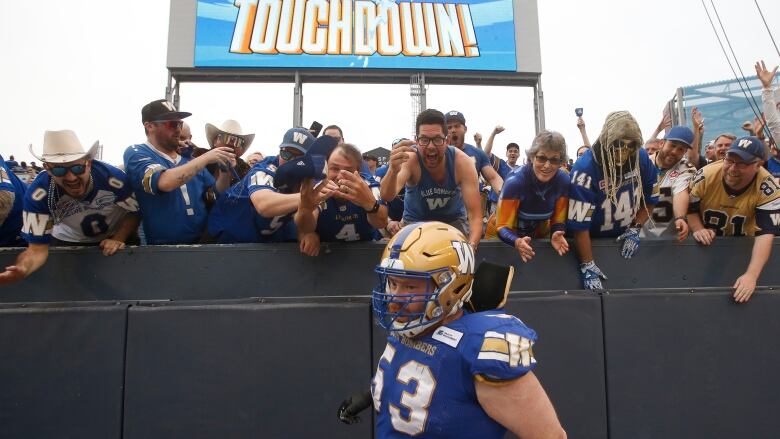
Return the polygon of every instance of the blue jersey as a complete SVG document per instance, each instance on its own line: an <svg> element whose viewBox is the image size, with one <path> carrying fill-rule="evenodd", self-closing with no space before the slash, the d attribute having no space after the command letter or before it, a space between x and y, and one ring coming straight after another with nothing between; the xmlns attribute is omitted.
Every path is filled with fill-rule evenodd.
<svg viewBox="0 0 780 439"><path fill-rule="evenodd" d="M404 190L402 190L394 199L387 203L388 211L388 218L395 221L399 221L403 218L404 204ZM376 168L374 175L375 180L380 182L385 176L388 169L388 164Z"/></svg>
<svg viewBox="0 0 780 439"><path fill-rule="evenodd" d="M505 183L509 175L513 170L504 160L498 157L491 153L490 158L492 166L497 172ZM499 196L492 187L489 196L489 200L494 203L498 202Z"/></svg>
<svg viewBox="0 0 780 439"><path fill-rule="evenodd" d="M249 197L248 185L249 179L247 175L223 193L219 195L208 216L208 231L209 235L216 238L218 243L249 243L260 242L260 233L257 227L260 218L255 209Z"/></svg>
<svg viewBox="0 0 780 439"><path fill-rule="evenodd" d="M158 182L163 172L185 164L192 159L180 155L176 162L147 144L139 144L128 147L124 154L124 164L132 187L140 205L145 237L148 244L188 244L198 242L206 226L207 213L204 195L208 189L214 186L215 179L205 168L201 170L185 184L170 192L159 191Z"/></svg>
<svg viewBox="0 0 780 439"><path fill-rule="evenodd" d="M639 148L642 194L638 186L639 180L636 170L628 172L623 176L624 182L617 192L617 204L612 203L607 197L604 191L604 183L601 165L595 161L592 150L588 150L575 162L570 175L571 182L570 186L567 229L574 231L589 230L592 237L613 237L621 235L634 219L634 211L643 196L647 207L657 204L658 196L652 192L658 176L657 170L649 158L644 148Z"/></svg>
<svg viewBox="0 0 780 439"><path fill-rule="evenodd" d="M446 171L444 180L441 185L435 181L424 167L421 156L417 153L418 160L421 171L420 180L416 186L406 186L404 200L404 210L403 219L406 224L423 221L438 221L450 223L460 220L467 222L466 212L460 188L456 182L455 173L455 167L456 147L450 146L446 149L445 161Z"/></svg>
<svg viewBox="0 0 780 439"><path fill-rule="evenodd" d="M111 165L92 159L90 172L92 183L92 189L81 199L74 199L53 182L47 172L40 173L28 188L24 198L24 206L22 235L29 243L48 244L52 237L62 241L78 243L97 243L113 234L123 217L128 213L137 214L138 204L135 199L126 174Z"/></svg>
<svg viewBox="0 0 780 439"><path fill-rule="evenodd" d="M474 160L474 163L478 176L482 175L482 169L486 166L492 166L490 159L484 151L470 144L464 143L462 150L465 153Z"/></svg>
<svg viewBox="0 0 780 439"><path fill-rule="evenodd" d="M13 204L7 216L0 226L0 246L17 246L25 244L21 238L20 234L22 227L22 221L23 201L27 186L12 172L10 168L0 155L0 190L9 192L15 195Z"/></svg>
<svg viewBox="0 0 780 439"><path fill-rule="evenodd" d="M273 217L267 217L258 213L254 218L255 227L258 234L258 242L272 242L295 241L297 237L297 230L292 220L294 216L294 212ZM277 156L268 156L263 161L256 163L245 177L248 182L247 186L249 195L261 190L270 190L274 192L278 192L274 185L274 179L279 163Z"/></svg>
<svg viewBox="0 0 780 439"><path fill-rule="evenodd" d="M502 438L507 430L487 415L477 400L475 380L498 382L512 380L523 376L536 366L532 346L537 338L536 333L517 318L500 309L464 315L460 318L436 329L429 334L413 338L391 336L379 361L372 385L374 407L377 412L376 429L378 438L404 438L412 436L429 439L486 438Z"/></svg>
<svg viewBox="0 0 780 439"><path fill-rule="evenodd" d="M322 242L345 241L368 241L380 238L379 232L369 223L366 211L361 207L351 202L330 197L320 209L317 221L316 232ZM368 184L377 200L380 200L379 185L368 175L360 174Z"/></svg>
<svg viewBox="0 0 780 439"><path fill-rule="evenodd" d="M496 227L500 238L512 247L519 237L548 237L552 232L565 230L565 225L567 217L568 197L570 184L569 176L560 168L550 181L542 183L535 177L532 164L527 164L510 174L503 187L497 209L497 222Z"/></svg>
<svg viewBox="0 0 780 439"><path fill-rule="evenodd" d="M766 163L766 167L770 174L774 177L776 182L780 182L780 161L776 158L770 154L768 159Z"/></svg>

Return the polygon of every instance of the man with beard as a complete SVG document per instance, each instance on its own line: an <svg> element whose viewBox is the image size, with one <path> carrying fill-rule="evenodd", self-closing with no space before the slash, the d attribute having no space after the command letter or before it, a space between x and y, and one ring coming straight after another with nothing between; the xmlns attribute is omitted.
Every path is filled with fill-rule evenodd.
<svg viewBox="0 0 780 439"><path fill-rule="evenodd" d="M124 154L124 164L141 209L143 229L147 244L187 244L196 243L203 233L207 218L206 199L213 187L218 192L222 192L228 188L230 180L228 173L223 173L217 181L205 168L208 164L219 163L228 166L235 166L235 155L232 148L223 146L215 148L194 159L178 154L183 119L192 114L179 111L167 100L155 100L142 108L142 120L148 142L128 147Z"/></svg>
<svg viewBox="0 0 780 439"><path fill-rule="evenodd" d="M125 247L125 242L137 228L139 220L137 215L138 207L125 173L111 165L92 159L99 145L96 141L86 153L73 130L45 131L42 156L38 157L31 149L31 153L43 162L46 171L37 176L24 195L21 234L29 244L28 248L18 256L14 265L8 266L0 276L0 285L18 281L28 276L44 265L48 257L50 244L73 246L100 246L104 255L109 256Z"/></svg>
<svg viewBox="0 0 780 439"><path fill-rule="evenodd" d="M476 249L482 236L483 216L480 208L479 187L476 170L470 158L462 151L450 145L444 116L439 110L429 109L420 113L416 120L416 142L404 140L395 145L390 154L388 172L382 180L380 190L382 199L386 202L393 200L401 189L405 187L403 225L424 221L439 221L447 223L459 229L467 236L472 247Z"/></svg>
<svg viewBox="0 0 780 439"><path fill-rule="evenodd" d="M602 289L601 280L607 278L596 264L592 252L591 237L618 237L617 241L623 241L621 253L624 258L630 258L637 252L639 245L639 233L658 199L652 191L656 181L656 171L644 148L640 128L631 114L626 111L619 111L608 114L599 138L593 145L574 165L571 172L567 229L573 231L584 288L593 290Z"/></svg>
<svg viewBox="0 0 780 439"><path fill-rule="evenodd" d="M695 240L703 245L710 245L717 236L755 236L750 262L745 273L736 280L734 298L736 302L746 302L752 295L758 278L770 255L774 236L780 235L780 187L768 171L760 165L766 158L765 146L758 138L751 136L735 140L727 151L725 159L700 169L694 177L691 186L688 220Z"/></svg>
<svg viewBox="0 0 780 439"><path fill-rule="evenodd" d="M302 183L299 207L295 215L295 222L298 229L301 252L310 256L317 256L319 252L320 242L346 242L375 240L380 237L378 230L387 227L388 210L379 197L379 185L370 176L359 173L362 162L361 152L353 144L343 143L335 148L327 159L327 179L315 186L313 179L307 179ZM328 182L333 182L338 186L338 190L332 192L332 196L321 202L325 195L324 191L329 191Z"/></svg>
<svg viewBox="0 0 780 439"><path fill-rule="evenodd" d="M653 193L658 194L659 199L652 213L653 221L646 223L643 231L643 235L658 237L676 235L679 242L686 238L688 233L687 214L689 199L688 186L696 170L685 157L687 152L693 147L694 137L692 130L685 126L674 126L661 142L660 150L650 158L657 168L657 180Z"/></svg>

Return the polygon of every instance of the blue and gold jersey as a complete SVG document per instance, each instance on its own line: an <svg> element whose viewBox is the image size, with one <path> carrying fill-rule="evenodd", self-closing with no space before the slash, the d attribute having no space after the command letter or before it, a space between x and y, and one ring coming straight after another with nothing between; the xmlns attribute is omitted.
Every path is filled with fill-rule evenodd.
<svg viewBox="0 0 780 439"><path fill-rule="evenodd" d="M369 241L378 239L382 236L368 221L367 213L363 208L351 202L331 197L321 205L317 221L316 232L322 242L329 242L340 241L344 242L357 241ZM375 198L379 201L379 184L369 176L360 174L370 187Z"/></svg>
<svg viewBox="0 0 780 439"><path fill-rule="evenodd" d="M639 148L639 170L632 170L623 175L623 185L617 191L617 204L611 202L604 191L604 179L601 166L595 159L590 149L574 163L570 176L570 185L567 230L574 231L589 230L592 237L616 237L623 233L634 219L635 208L643 197L647 206L654 206L658 200L658 194L653 193L658 174L645 149ZM641 175L641 193L638 184Z"/></svg>
<svg viewBox="0 0 780 439"><path fill-rule="evenodd" d="M205 168L201 170L187 182L176 189L169 192L160 191L158 185L159 179L164 171L183 165L190 161L189 157L179 156L175 161L164 155L148 144L139 144L128 147L124 154L124 165L129 178L130 184L135 192L141 211L143 229L147 244L188 244L197 242L205 229L207 220L207 213L204 195L209 188L215 185L215 179Z"/></svg>
<svg viewBox="0 0 780 439"><path fill-rule="evenodd" d="M24 206L22 235L29 243L48 244L53 237L63 241L79 243L97 243L113 234L123 217L128 213L136 214L139 209L126 175L122 170L93 159L90 172L92 187L84 197L79 199L73 198L53 182L48 172L41 172L31 184L24 197Z"/></svg>
<svg viewBox="0 0 780 439"><path fill-rule="evenodd" d="M559 169L549 182L542 183L535 177L532 164L526 164L508 175L502 190L497 209L497 228L499 237L507 244L514 247L514 242L520 237L530 236L536 238L549 237L551 232L564 231L567 215L569 187L569 176L563 171Z"/></svg>
<svg viewBox="0 0 780 439"><path fill-rule="evenodd" d="M535 332L515 317L498 309L479 313L465 314L460 318L436 329L429 334L413 338L391 336L379 361L372 385L372 393L377 414L377 438L402 438L409 437L453 439L462 438L502 438L507 430L487 415L477 400L475 379L498 383L516 379L531 371L536 365L532 347L537 337Z"/></svg>

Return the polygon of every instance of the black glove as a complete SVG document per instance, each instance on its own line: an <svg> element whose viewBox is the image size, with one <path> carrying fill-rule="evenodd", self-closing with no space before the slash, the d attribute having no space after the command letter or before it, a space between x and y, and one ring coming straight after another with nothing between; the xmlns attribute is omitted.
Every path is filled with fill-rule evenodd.
<svg viewBox="0 0 780 439"><path fill-rule="evenodd" d="M369 390L366 392L353 395L344 400L338 410L337 415L339 420L344 423L350 425L360 422L360 418L358 414L372 405L372 396Z"/></svg>

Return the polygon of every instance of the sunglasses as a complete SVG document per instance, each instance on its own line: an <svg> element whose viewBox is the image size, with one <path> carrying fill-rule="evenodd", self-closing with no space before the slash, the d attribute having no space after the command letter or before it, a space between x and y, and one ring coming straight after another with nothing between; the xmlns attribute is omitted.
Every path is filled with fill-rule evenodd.
<svg viewBox="0 0 780 439"><path fill-rule="evenodd" d="M52 166L47 168L49 172L56 177L64 177L69 171L76 176L84 174L86 170L86 164L75 164L77 165L65 166Z"/></svg>
<svg viewBox="0 0 780 439"><path fill-rule="evenodd" d="M217 137L218 140L222 142L223 145L235 148L243 148L245 142L245 138L241 137L231 134L225 133L220 133Z"/></svg>
<svg viewBox="0 0 780 439"><path fill-rule="evenodd" d="M286 161L290 161L295 159L304 155L303 153L297 150L293 149L281 149L279 155L279 157L285 160Z"/></svg>
<svg viewBox="0 0 780 439"><path fill-rule="evenodd" d="M183 125L183 121L179 120L178 121L174 120L169 120L167 121L153 121L152 123L158 124L163 126L171 130L173 130L180 129Z"/></svg>
<svg viewBox="0 0 780 439"><path fill-rule="evenodd" d="M557 166L561 165L561 160L560 158L552 157L547 157L543 155L538 155L533 158L537 161L536 162L542 165L546 164L548 162L553 166Z"/></svg>

